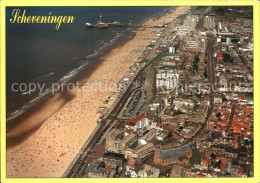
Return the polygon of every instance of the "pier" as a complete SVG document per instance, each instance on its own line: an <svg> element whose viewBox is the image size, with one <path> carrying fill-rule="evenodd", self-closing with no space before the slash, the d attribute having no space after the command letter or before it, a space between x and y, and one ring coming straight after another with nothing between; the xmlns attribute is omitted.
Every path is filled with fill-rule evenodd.
<svg viewBox="0 0 260 183"><path fill-rule="evenodd" d="M99 24L94 25L90 26L89 25L89 29L91 27L97 28L101 28L116 27L130 27L145 28L163 28L166 26L164 25L156 25L154 26L150 25L134 24L130 24L116 23L112 22L114 23L103 23L108 26L104 27L100 27Z"/></svg>
<svg viewBox="0 0 260 183"><path fill-rule="evenodd" d="M149 25L135 24L137 25L133 24L129 24L115 23L106 23L110 26L123 27L133 27L148 28L163 28L166 26L162 25L157 25L153 26Z"/></svg>
<svg viewBox="0 0 260 183"><path fill-rule="evenodd" d="M79 153L75 157L66 170L62 176L62 177L66 178L71 177L78 177L82 176L87 165L86 164L87 159L89 156L95 145L105 138L105 136L111 128L115 125L116 119L118 115L122 110L131 94L131 90L137 78L145 72L148 66L155 62L159 57L163 55L167 48L159 53L156 51L159 46L167 37L171 32L172 28L177 24L177 21L174 21L166 27L168 28L164 30L162 34L164 35L159 38L156 43L152 50L145 60L139 67L135 74L133 75L128 84L120 94L109 109L104 115L100 117L100 120L97 126L81 149ZM111 25L117 26L124 25L117 22L110 24L109 23L106 25ZM99 21L99 23L103 24L105 22ZM157 27L155 26L150 26L149 28ZM141 28L146 26L140 25ZM138 25L130 25L134 26L138 27Z"/></svg>
<svg viewBox="0 0 260 183"><path fill-rule="evenodd" d="M88 28L100 28L117 27L129 27L146 28L163 28L166 26L164 25L147 25L137 24L125 23L121 23L117 21L115 21L111 23L108 22L108 23L102 21L102 15L98 16L100 17L99 21L97 21L97 23L95 25L91 23L85 23L85 26Z"/></svg>

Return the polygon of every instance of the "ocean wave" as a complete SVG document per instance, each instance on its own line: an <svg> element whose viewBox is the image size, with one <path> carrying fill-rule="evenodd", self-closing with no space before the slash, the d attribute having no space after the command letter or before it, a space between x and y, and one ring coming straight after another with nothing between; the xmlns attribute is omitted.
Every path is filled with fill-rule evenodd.
<svg viewBox="0 0 260 183"><path fill-rule="evenodd" d="M41 99L41 96L39 96L35 98L30 101L25 105L20 108L9 114L7 114L6 119L7 122L11 120L16 118L24 113L29 109L37 102Z"/></svg>
<svg viewBox="0 0 260 183"><path fill-rule="evenodd" d="M100 42L101 47L100 45L98 48L93 52L95 53L86 56L83 58L89 59L93 59L100 55L101 52L108 47L114 44L123 34L121 33L117 33L109 42L101 44Z"/></svg>
<svg viewBox="0 0 260 183"><path fill-rule="evenodd" d="M77 68L67 73L60 78L58 78L58 82L59 84L68 82L69 81L73 78L79 73L83 71L87 66L90 60L93 59L98 58L105 49L114 44L118 40L122 37L121 36L125 34L124 32L134 29L134 28L129 27L123 31L117 32L118 31L112 29L112 33L116 35L108 42L106 42L102 40L99 41L98 44L97 48L94 50L93 54L88 55L83 58L81 56L72 58L74 60L83 59L85 62L83 63ZM40 102L43 97L47 97L48 96L56 89L51 87L50 88L46 88L42 94L36 96L24 105L18 109L6 115L7 121L7 122L11 120L16 118L21 115L36 104L36 103ZM61 74L59 73L61 72L55 71L55 73L50 70L49 69L47 74L42 76L38 75L39 78L35 79L34 82L36 82L44 80L52 80L52 76L57 73ZM161 13L150 15L152 16L145 18L147 19L140 22L143 22L152 17L159 16L157 15L162 14L171 9L172 8L167 8L166 10L159 12ZM88 50L83 50L83 52L88 53ZM136 23L135 22L131 20L128 22L132 22ZM84 60L85 58L87 61ZM24 95L26 94L25 92Z"/></svg>
<svg viewBox="0 0 260 183"><path fill-rule="evenodd" d="M55 72L51 72L35 79L34 81L36 81L40 80L45 79L55 74Z"/></svg>
<svg viewBox="0 0 260 183"><path fill-rule="evenodd" d="M89 61L82 63L78 68L77 68L69 72L62 77L58 82L59 85L56 85L54 86L59 88L52 88L53 86L49 88L48 88L40 95L31 100L25 105L15 111L8 114L7 115L7 122L11 120L16 118L24 113L37 103L42 99L42 97L46 96L52 93L54 92L52 91L58 91L60 87L63 83L66 83L72 79L79 73L85 69L85 68L89 63ZM84 57L83 56L83 59L88 60L98 57L106 48L114 44L123 34L124 33L120 33L116 32L116 34L110 41L106 43L102 40L101 39L98 43L100 46L91 54ZM56 73L52 72L45 75L38 79L46 78L51 76ZM73 60L82 59L82 58L78 57L74 57ZM126 30L131 30L131 28L127 28Z"/></svg>
<svg viewBox="0 0 260 183"><path fill-rule="evenodd" d="M6 120L7 122L18 117L23 114L33 106L39 102L42 98L52 93L54 92L52 91L58 91L62 83L65 83L72 79L73 77L83 70L87 66L89 62L87 61L81 65L76 69L70 72L66 75L60 79L58 83L60 85L54 85L59 88L53 88L53 86L48 88L41 94L34 98L28 102L27 101L26 105L25 105L18 109L13 112L10 113L6 115ZM50 73L45 77L53 75L55 73ZM23 93L20 95L25 95L25 93Z"/></svg>
<svg viewBox="0 0 260 183"><path fill-rule="evenodd" d="M59 83L65 83L72 79L72 78L85 68L89 63L88 61L86 62L76 69L71 71L64 76L59 80Z"/></svg>
<svg viewBox="0 0 260 183"><path fill-rule="evenodd" d="M66 74L57 82L60 85L56 85L54 86L59 88L52 88L53 86L49 88L48 88L40 95L39 95L33 99L26 103L26 105L25 105L11 113L7 114L6 119L7 122L16 118L23 114L33 106L40 101L43 97L53 93L53 91L58 91L60 87L63 83L66 83L72 79L79 73L83 70L85 69L85 68L89 63L89 61L82 63L78 68L77 68L71 71ZM113 44L120 38L122 34L117 33L108 43L105 43L101 41L100 42L99 44L103 46L99 46L93 53L93 54L83 57L83 59L87 60L98 56L104 49ZM40 78L36 79L37 80L44 78L46 78L51 76L55 73L53 72L52 72L45 75ZM74 57L73 60L81 59L80 58L80 57Z"/></svg>

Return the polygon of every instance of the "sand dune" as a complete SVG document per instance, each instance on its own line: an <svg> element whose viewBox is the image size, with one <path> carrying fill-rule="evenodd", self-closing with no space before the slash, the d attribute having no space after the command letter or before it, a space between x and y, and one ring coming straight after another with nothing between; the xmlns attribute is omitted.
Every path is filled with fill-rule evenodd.
<svg viewBox="0 0 260 183"><path fill-rule="evenodd" d="M42 108L42 111L20 123L20 125L12 129L7 135L10 138L25 134L29 131L37 127L37 129L19 144L11 147L7 149L7 177L60 177L64 172L77 153L95 128L97 124L97 120L99 116L96 112L99 106L108 96L110 92L106 90L96 91L85 91L79 88L74 99L66 103L61 96L57 95L55 99ZM88 78L84 78L81 80L91 84L99 82L116 83L122 78L150 41L153 40L158 29L140 29L135 31L135 36L124 44L114 49L104 57L99 65ZM175 18L180 14L185 12L190 7L178 7L175 11L157 18L150 19L144 23L150 25L155 24L163 24ZM112 100L109 104L111 106Z"/></svg>

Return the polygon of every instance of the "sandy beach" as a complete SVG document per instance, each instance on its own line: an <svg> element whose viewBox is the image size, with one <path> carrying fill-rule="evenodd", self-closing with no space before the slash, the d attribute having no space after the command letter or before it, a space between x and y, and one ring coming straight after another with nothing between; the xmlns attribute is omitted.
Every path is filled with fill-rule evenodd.
<svg viewBox="0 0 260 183"><path fill-rule="evenodd" d="M103 105L103 101L107 99L111 91L103 89L100 91L86 91L81 88L73 93L74 98L68 102L61 94L57 94L49 101L45 104L34 114L30 116L13 128L7 133L7 140L18 138L28 133L21 143L11 146L7 148L7 177L61 177L66 169L88 138L97 125L97 120L101 114L96 113L100 105ZM82 78L81 82L85 82L91 85L100 82L109 84L117 83L126 73L131 65L136 61L138 57L149 43L153 40L158 29L146 28L148 29L138 29L134 32L134 36L130 37L126 43L122 44L114 49L102 58L102 60L96 69L86 78ZM158 18L152 18L144 23L148 25L159 24L164 24L184 13L190 7L177 7L176 9ZM108 107L114 102L110 101Z"/></svg>

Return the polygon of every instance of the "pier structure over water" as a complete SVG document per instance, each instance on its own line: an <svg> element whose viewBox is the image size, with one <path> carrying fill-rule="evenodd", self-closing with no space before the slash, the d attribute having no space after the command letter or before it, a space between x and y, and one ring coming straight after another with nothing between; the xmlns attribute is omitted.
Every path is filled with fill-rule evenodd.
<svg viewBox="0 0 260 183"><path fill-rule="evenodd" d="M85 23L85 26L89 28L94 28L92 27L100 28L117 27L131 27L148 28L163 28L166 26L164 25L147 25L139 24L123 23L118 22L120 21L115 21L111 23L107 22L109 23L103 22L102 17L102 15L100 15L100 19L99 20L95 25L91 23Z"/></svg>

